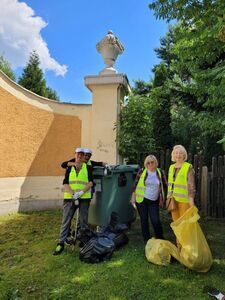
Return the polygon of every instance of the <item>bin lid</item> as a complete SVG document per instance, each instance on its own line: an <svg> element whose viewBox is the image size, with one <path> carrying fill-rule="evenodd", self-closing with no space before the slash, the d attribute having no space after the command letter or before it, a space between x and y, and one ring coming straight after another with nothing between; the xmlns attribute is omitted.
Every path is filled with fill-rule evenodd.
<svg viewBox="0 0 225 300"><path fill-rule="evenodd" d="M97 166L93 168L93 175L95 175L106 176L110 174L111 175L115 173L122 173L120 172L127 173L132 173L136 172L139 168L139 166L137 165L112 165L108 167L110 168L101 167Z"/></svg>

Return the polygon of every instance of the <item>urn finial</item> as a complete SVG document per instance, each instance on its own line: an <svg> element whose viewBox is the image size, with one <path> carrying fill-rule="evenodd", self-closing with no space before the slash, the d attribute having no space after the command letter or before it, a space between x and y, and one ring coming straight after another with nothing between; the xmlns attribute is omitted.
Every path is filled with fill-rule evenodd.
<svg viewBox="0 0 225 300"><path fill-rule="evenodd" d="M116 69L113 68L113 64L114 65L118 55L123 53L124 49L123 45L122 44L115 35L114 35L112 30L108 30L108 32L104 38L100 41L98 42L96 46L97 50L102 56L104 60L104 62L106 66L100 73L101 74L108 74L117 73Z"/></svg>

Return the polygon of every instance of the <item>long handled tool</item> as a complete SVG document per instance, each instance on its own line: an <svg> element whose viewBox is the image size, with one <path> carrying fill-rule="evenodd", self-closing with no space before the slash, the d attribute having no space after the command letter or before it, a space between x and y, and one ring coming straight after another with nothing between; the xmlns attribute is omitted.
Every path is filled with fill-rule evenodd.
<svg viewBox="0 0 225 300"><path fill-rule="evenodd" d="M72 246L73 244L72 250L74 251L77 239L78 228L79 216L79 207L78 207L75 213L75 227L73 241Z"/></svg>

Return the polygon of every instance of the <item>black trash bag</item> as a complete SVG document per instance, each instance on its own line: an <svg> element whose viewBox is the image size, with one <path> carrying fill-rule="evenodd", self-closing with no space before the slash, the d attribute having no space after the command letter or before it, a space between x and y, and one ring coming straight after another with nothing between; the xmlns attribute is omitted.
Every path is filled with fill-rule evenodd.
<svg viewBox="0 0 225 300"><path fill-rule="evenodd" d="M124 246L125 245L129 242L128 236L123 232L116 232L118 233L110 232L112 233L108 233L107 236L114 242L115 246L115 250L116 250Z"/></svg>
<svg viewBox="0 0 225 300"><path fill-rule="evenodd" d="M89 242L89 240L90 240L94 237L96 237L96 233L91 229L88 227L86 228L79 228L77 235L77 239L83 244L85 244Z"/></svg>
<svg viewBox="0 0 225 300"><path fill-rule="evenodd" d="M118 215L116 212L112 212L109 225L103 229L99 234L98 232L98 236L104 236L109 237L113 241L115 245L115 249L118 249L127 244L129 240L127 236L124 232L125 231L129 228L128 227L126 224L118 224Z"/></svg>
<svg viewBox="0 0 225 300"><path fill-rule="evenodd" d="M83 248L80 249L80 254L79 256L81 261L88 263L97 263L108 260L112 257L113 252L115 248L115 244L114 243L110 238L101 236L102 237L95 237L91 239L85 244Z"/></svg>
<svg viewBox="0 0 225 300"><path fill-rule="evenodd" d="M114 228L118 223L118 219L119 217L118 213L114 212L112 212L110 217L110 221L108 227Z"/></svg>

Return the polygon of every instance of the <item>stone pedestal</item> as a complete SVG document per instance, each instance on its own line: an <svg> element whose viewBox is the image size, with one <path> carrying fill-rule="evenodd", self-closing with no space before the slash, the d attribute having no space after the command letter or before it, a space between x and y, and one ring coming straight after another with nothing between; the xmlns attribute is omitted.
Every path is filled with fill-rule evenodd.
<svg viewBox="0 0 225 300"><path fill-rule="evenodd" d="M93 160L106 162L110 164L118 164L121 162L119 157L116 139L117 133L115 126L118 122L119 112L120 112L121 102L128 93L130 89L129 83L126 75L122 74L103 74L96 76L85 76L85 84L92 93L92 124L90 124L92 133L91 136L91 147L93 151Z"/></svg>

